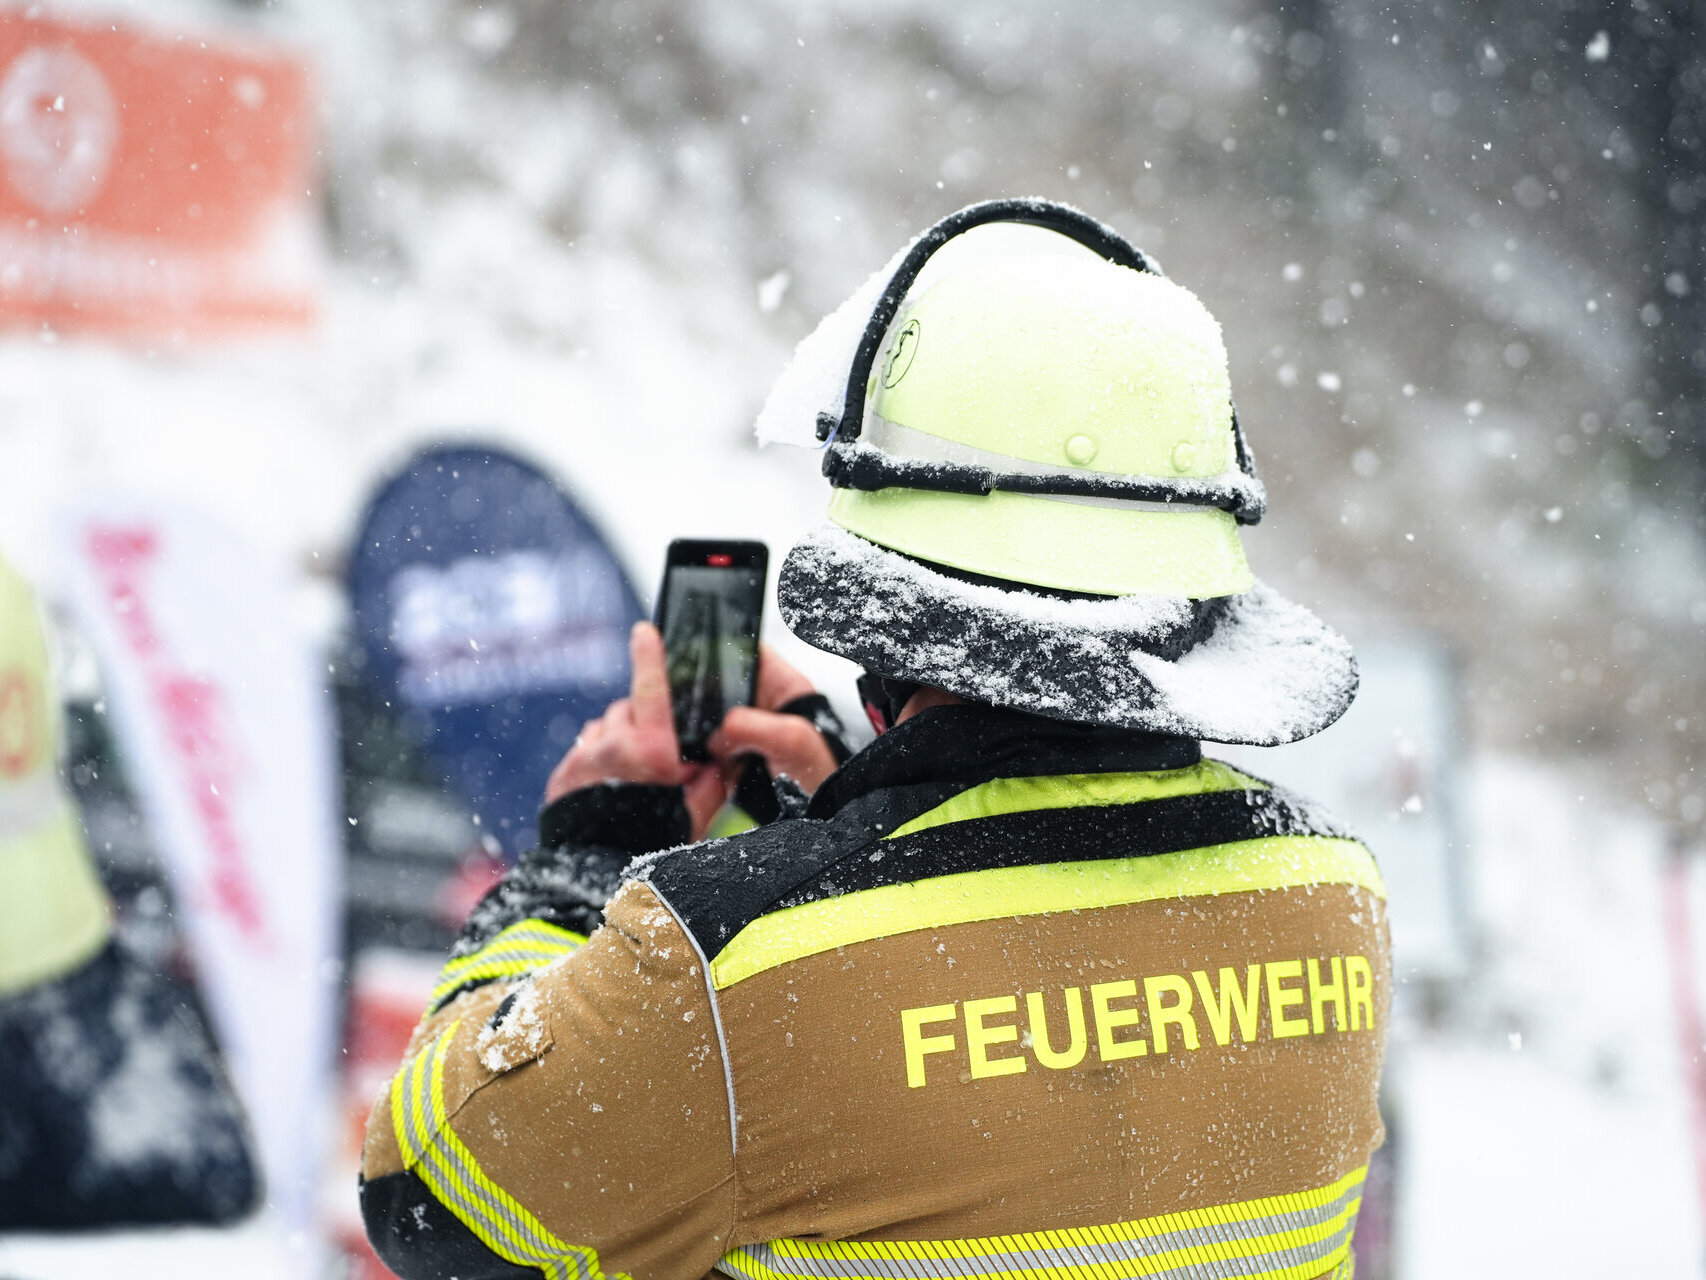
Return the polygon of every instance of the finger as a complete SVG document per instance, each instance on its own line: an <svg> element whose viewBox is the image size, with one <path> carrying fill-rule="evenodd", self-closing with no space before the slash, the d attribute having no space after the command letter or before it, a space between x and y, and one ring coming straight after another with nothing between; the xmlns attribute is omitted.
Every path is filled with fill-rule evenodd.
<svg viewBox="0 0 1706 1280"><path fill-rule="evenodd" d="M709 739L708 748L717 758L728 758L741 753L785 754L798 750L808 737L818 737L815 727L802 717L746 707L736 707L729 710L722 723Z"/></svg>
<svg viewBox="0 0 1706 1280"><path fill-rule="evenodd" d="M630 652L632 668L631 697L633 723L643 731L667 728L673 738L673 717L662 636L654 625L644 622L635 623L630 636Z"/></svg>
<svg viewBox="0 0 1706 1280"><path fill-rule="evenodd" d="M812 723L799 716L780 714L752 708L733 708L707 744L711 752L719 761L728 762L743 754L757 754L763 757L772 774L790 776L809 792L815 789L836 767L833 754Z"/></svg>
<svg viewBox="0 0 1706 1280"><path fill-rule="evenodd" d="M816 692L810 680L789 663L771 646L762 643L759 650L758 673L754 700L757 707L774 712L797 698Z"/></svg>

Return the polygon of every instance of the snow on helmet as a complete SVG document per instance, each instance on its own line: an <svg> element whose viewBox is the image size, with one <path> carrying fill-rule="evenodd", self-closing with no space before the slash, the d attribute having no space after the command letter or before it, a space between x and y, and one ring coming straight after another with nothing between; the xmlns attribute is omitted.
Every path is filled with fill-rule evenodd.
<svg viewBox="0 0 1706 1280"><path fill-rule="evenodd" d="M831 485L830 522L791 550L778 577L782 616L802 639L888 675L1052 717L1252 744L1291 742L1327 727L1348 707L1357 686L1354 658L1341 636L1252 577L1238 528L1259 521L1266 502L1234 412L1221 329L1203 305L1115 232L1074 209L1049 202L1002 200L971 206L931 228L898 259L860 332L839 410L817 414ZM1009 250L919 281L934 253L963 232L1005 221L1058 232L1008 239Z"/></svg>
<svg viewBox="0 0 1706 1280"><path fill-rule="evenodd" d="M0 559L0 997L75 968L102 947L109 933L108 904L86 850L77 818L57 774L58 714L52 698L47 647L35 601L27 584Z"/></svg>

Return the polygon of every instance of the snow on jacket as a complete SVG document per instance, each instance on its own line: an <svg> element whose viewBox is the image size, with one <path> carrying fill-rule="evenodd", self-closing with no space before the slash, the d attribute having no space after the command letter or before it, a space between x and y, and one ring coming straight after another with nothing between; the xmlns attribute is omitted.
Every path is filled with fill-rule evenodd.
<svg viewBox="0 0 1706 1280"><path fill-rule="evenodd" d="M379 1255L402 1277L698 1277L1101 1275L1310 1277L1349 1274L1349 1243L1369 1154L1384 1137L1375 1103L1391 987L1383 885L1367 850L1295 798L1210 759L1191 740L1074 725L973 705L929 709L883 736L824 783L806 813L731 838L686 846L687 816L674 789L604 785L569 794L542 815L542 841L475 910L393 1084L374 1108L364 1153L363 1214Z"/></svg>

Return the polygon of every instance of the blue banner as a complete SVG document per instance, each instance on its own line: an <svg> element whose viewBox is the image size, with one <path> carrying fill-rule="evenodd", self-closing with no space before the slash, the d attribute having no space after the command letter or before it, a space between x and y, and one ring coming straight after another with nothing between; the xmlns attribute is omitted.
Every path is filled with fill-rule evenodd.
<svg viewBox="0 0 1706 1280"><path fill-rule="evenodd" d="M394 708L451 785L510 855L530 846L546 776L586 722L627 689L627 634L642 614L634 590L600 534L559 485L536 468L512 455L484 448L452 447L427 450L383 486L370 504L349 565L348 581L362 679Z"/></svg>

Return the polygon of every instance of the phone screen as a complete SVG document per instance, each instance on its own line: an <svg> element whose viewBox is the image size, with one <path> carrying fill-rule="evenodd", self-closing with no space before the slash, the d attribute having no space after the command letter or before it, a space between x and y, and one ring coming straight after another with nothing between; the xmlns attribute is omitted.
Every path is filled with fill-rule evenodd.
<svg viewBox="0 0 1706 1280"><path fill-rule="evenodd" d="M713 550L682 557L697 562L677 562L673 547L660 598L660 616L676 728L683 755L690 759L705 759L705 744L729 707L751 703L757 671L759 621L762 608L766 570L760 546L758 556Z"/></svg>

